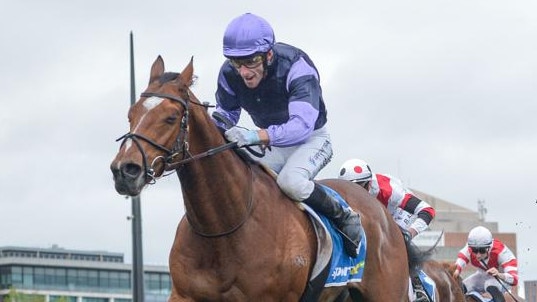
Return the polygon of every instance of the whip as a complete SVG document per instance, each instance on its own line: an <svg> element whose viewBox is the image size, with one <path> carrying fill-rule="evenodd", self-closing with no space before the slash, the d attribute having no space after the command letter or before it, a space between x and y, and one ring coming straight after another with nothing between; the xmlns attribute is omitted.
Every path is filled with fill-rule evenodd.
<svg viewBox="0 0 537 302"><path fill-rule="evenodd" d="M514 296L506 287L503 282L498 276L494 276L494 277L500 284L507 293L513 298L515 302L519 302ZM486 262L482 259L480 261L483 266L488 270L489 268Z"/></svg>

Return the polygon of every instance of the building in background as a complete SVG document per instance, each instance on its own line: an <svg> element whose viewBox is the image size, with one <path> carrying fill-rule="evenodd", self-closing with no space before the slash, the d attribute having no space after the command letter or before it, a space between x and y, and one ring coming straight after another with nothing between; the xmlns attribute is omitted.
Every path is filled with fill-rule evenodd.
<svg viewBox="0 0 537 302"><path fill-rule="evenodd" d="M18 293L35 296L43 296L41 301L52 302L57 301L80 302L132 302L132 265L124 263L124 254L96 251L90 251L68 250L54 246L50 248L32 248L7 246L0 248L0 302L9 294L12 288ZM171 283L168 268L164 266L144 266L145 297L144 302L167 302L171 289Z"/></svg>

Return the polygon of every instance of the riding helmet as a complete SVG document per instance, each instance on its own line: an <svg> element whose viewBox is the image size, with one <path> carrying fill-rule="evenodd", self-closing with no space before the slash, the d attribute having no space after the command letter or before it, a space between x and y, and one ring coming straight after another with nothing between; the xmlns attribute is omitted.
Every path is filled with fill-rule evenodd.
<svg viewBox="0 0 537 302"><path fill-rule="evenodd" d="M492 244L493 240L491 232L486 228L482 226L479 226L474 228L469 232L468 239L468 246L471 247L490 247Z"/></svg>
<svg viewBox="0 0 537 302"><path fill-rule="evenodd" d="M371 180L372 176L371 168L369 166L366 162L360 159L350 159L345 162L342 166L340 170L339 179L341 179L356 182L360 182L367 181Z"/></svg>
<svg viewBox="0 0 537 302"><path fill-rule="evenodd" d="M223 53L225 57L247 57L259 53L266 53L271 49L275 42L274 32L270 24L264 19L256 15L250 13L246 13L232 20L225 30L223 41Z"/></svg>

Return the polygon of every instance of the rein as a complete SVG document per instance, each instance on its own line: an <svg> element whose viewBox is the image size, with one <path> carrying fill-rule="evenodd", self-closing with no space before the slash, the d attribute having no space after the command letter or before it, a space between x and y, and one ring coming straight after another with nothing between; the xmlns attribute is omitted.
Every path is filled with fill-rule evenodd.
<svg viewBox="0 0 537 302"><path fill-rule="evenodd" d="M504 282L509 285L512 285L502 280L497 276L494 276L494 277L502 287L511 297L515 302L519 302L504 284ZM490 268L487 264L484 259L481 259L480 262L486 269L487 270L491 269Z"/></svg>
<svg viewBox="0 0 537 302"><path fill-rule="evenodd" d="M185 116L184 121L181 122L181 132L183 135L183 154L188 154L189 157L176 162L170 162L177 154L176 152L168 150L146 139L150 144L159 149L166 152L168 156L165 161L165 171L171 171L176 169L189 162L213 155L226 150L234 148L237 146L237 142L232 142L195 155L191 155L188 151L188 143L186 140L188 117L188 104L193 104L207 108L212 107L206 103L201 104L190 101L190 94L188 94L188 98L185 100L176 96L168 94L164 94L148 92L141 93L141 97L150 97L154 96L156 97L167 98L180 103L185 107ZM179 135L177 145L179 145L179 138L182 135Z"/></svg>
<svg viewBox="0 0 537 302"><path fill-rule="evenodd" d="M213 155L226 150L235 148L238 144L235 142L231 142L224 145L214 148L210 149L207 151L191 156L188 158L181 160L177 162L167 163L166 164L165 171L169 171L177 169L181 166L189 162Z"/></svg>

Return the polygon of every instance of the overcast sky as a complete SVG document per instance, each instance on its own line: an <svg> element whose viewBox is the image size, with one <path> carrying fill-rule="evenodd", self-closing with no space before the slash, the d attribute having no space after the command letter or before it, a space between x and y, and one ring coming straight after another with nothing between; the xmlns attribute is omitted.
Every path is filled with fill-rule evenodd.
<svg viewBox="0 0 537 302"><path fill-rule="evenodd" d="M520 277L524 280L537 280L537 169L537 3L533 0L495 0L263 1L233 0L159 1L3 0L0 15L0 168L0 246L50 247L53 243L68 249L98 250L125 253L128 263L132 258L131 245L130 200L115 193L109 166L119 147L115 139L128 131L127 112L130 100L129 81L129 32L134 33L137 94L146 87L150 66L158 55L162 55L168 71L181 71L193 55L195 72L199 78L193 90L200 100L214 103L217 73L222 62L222 35L229 20L243 13L253 12L266 18L274 27L277 40L298 46L308 53L319 69L335 151L333 161L319 174L320 178L335 178L345 159L356 157L368 161L375 172L395 175L411 187L472 210L477 210L477 200L484 200L487 211L486 220L499 222L500 231L517 233ZM184 213L177 176L171 176L146 189L142 195L144 263L165 265L178 221Z"/></svg>

